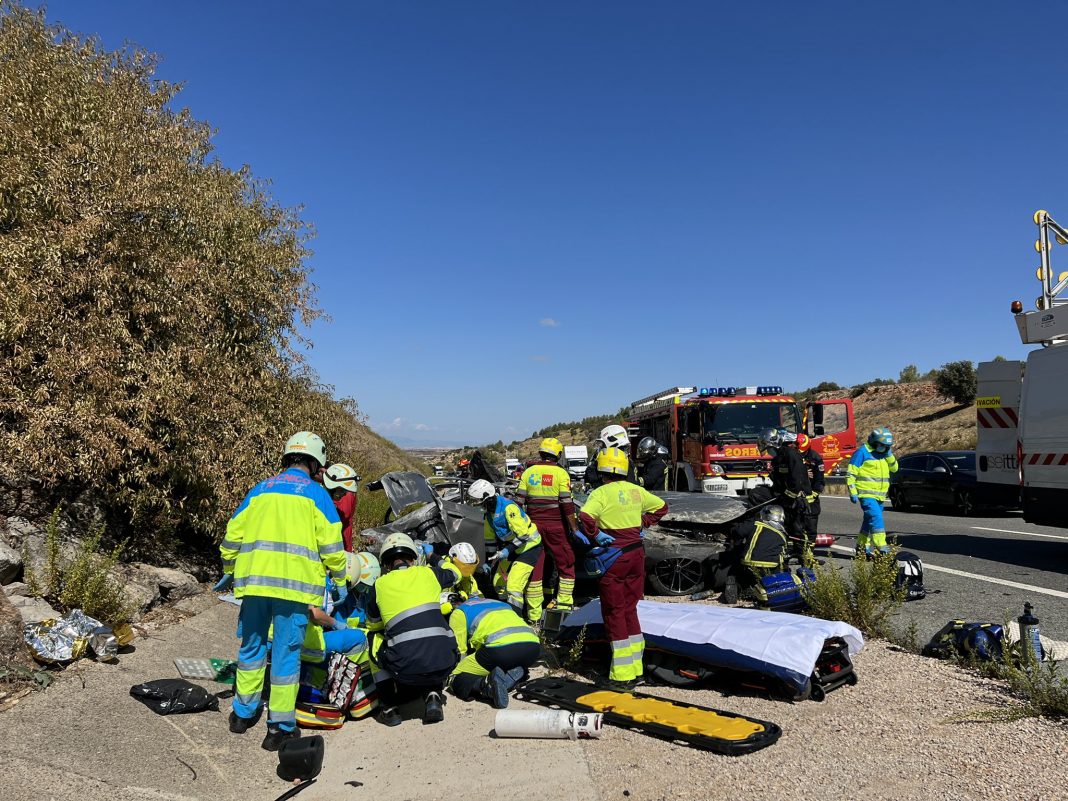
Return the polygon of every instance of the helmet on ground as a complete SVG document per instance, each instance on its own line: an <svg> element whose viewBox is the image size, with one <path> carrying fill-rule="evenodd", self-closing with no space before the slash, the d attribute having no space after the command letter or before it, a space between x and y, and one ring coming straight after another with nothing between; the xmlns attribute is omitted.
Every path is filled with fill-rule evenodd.
<svg viewBox="0 0 1068 801"><path fill-rule="evenodd" d="M613 424L603 428L600 433L599 438L600 442L607 448L629 449L630 444L626 429L622 426L617 424Z"/></svg>
<svg viewBox="0 0 1068 801"><path fill-rule="evenodd" d="M307 431L301 431L290 437L285 446L284 455L296 454L308 456L317 461L320 467L325 466L327 462L325 443L317 434Z"/></svg>
<svg viewBox="0 0 1068 801"><path fill-rule="evenodd" d="M381 574L381 565L377 557L366 551L346 554L347 564L347 580L350 585L363 585L371 587Z"/></svg>
<svg viewBox="0 0 1068 801"><path fill-rule="evenodd" d="M777 528L783 528L785 520L785 514L783 508L777 505L770 505L761 509L760 516L761 521Z"/></svg>
<svg viewBox="0 0 1068 801"><path fill-rule="evenodd" d="M620 449L615 447L607 447L598 454L596 460L596 467L599 472L623 476L628 475L629 461L627 454Z"/></svg>
<svg viewBox="0 0 1068 801"><path fill-rule="evenodd" d="M397 558L409 558L413 560L418 560L422 552L411 537L402 533L394 533L387 536L382 542L379 553L380 564L388 569Z"/></svg>
<svg viewBox="0 0 1068 801"><path fill-rule="evenodd" d="M657 452L659 446L655 439L647 436L642 438L638 444L635 456L637 461L644 462L652 458Z"/></svg>
<svg viewBox="0 0 1068 801"><path fill-rule="evenodd" d="M472 576L479 563L479 558L473 546L465 542L461 542L452 546L449 550L448 555L463 577L468 578Z"/></svg>
<svg viewBox="0 0 1068 801"><path fill-rule="evenodd" d="M564 446L557 438L551 437L547 437L542 439L539 445L539 452L557 458L563 453Z"/></svg>
<svg viewBox="0 0 1068 801"><path fill-rule="evenodd" d="M440 595L439 602L442 614L446 616L450 615L454 608L468 599L467 593L452 589L443 591Z"/></svg>
<svg viewBox="0 0 1068 801"><path fill-rule="evenodd" d="M489 498L495 496L497 493L495 486L490 482L484 479L478 479L471 484L467 491L467 495L468 499L480 504Z"/></svg>
<svg viewBox="0 0 1068 801"><path fill-rule="evenodd" d="M887 427L878 427L872 431L868 438L868 445L876 452L884 453L890 450L894 442L892 433Z"/></svg>
<svg viewBox="0 0 1068 801"><path fill-rule="evenodd" d="M328 490L338 488L352 492L356 492L358 488L358 484L360 477L352 467L346 464L340 463L332 465L325 470L323 477L323 484Z"/></svg>
<svg viewBox="0 0 1068 801"><path fill-rule="evenodd" d="M782 432L778 429L769 429L762 431L758 437L757 444L760 452L775 455L783 443Z"/></svg>
<svg viewBox="0 0 1068 801"><path fill-rule="evenodd" d="M796 442L798 449L802 452L806 452L810 450L811 444L810 438L805 433L799 433L797 436Z"/></svg>

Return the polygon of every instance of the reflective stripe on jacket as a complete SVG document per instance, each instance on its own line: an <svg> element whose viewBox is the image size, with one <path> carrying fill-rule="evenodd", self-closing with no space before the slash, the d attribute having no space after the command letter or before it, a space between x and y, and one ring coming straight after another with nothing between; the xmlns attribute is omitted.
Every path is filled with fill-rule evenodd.
<svg viewBox="0 0 1068 801"><path fill-rule="evenodd" d="M898 470L898 463L892 453L885 456L879 456L873 453L868 445L864 444L854 453L847 470L847 485L850 494L881 501L886 498L890 480L890 475Z"/></svg>
<svg viewBox="0 0 1068 801"><path fill-rule="evenodd" d="M606 482L591 492L579 515L583 530L591 538L600 530L616 538L614 547L620 548L638 541L643 527L651 525L661 518L667 511L666 503L643 488L624 480Z"/></svg>
<svg viewBox="0 0 1068 801"><path fill-rule="evenodd" d="M226 535L220 547L224 571L234 574L234 596L264 596L313 605L321 605L326 589L326 578L328 574L337 581L345 581L346 563L339 515L327 491L300 470L292 468L259 484L249 492L228 523Z"/></svg>
<svg viewBox="0 0 1068 801"><path fill-rule="evenodd" d="M750 567L765 568L783 568L787 539L785 533L780 530L761 521L756 521L754 525L754 530L750 537L746 552L742 559L742 563Z"/></svg>
<svg viewBox="0 0 1068 801"><path fill-rule="evenodd" d="M495 509L492 515L486 515L485 524L495 538L501 541L512 550L513 555L521 554L540 544L542 540L537 528L520 506L511 500L498 496ZM487 538L491 535L487 531Z"/></svg>
<svg viewBox="0 0 1068 801"><path fill-rule="evenodd" d="M449 622L462 653L478 650L483 647L495 647L524 642L539 642L538 635L516 612L510 605L499 601L484 599L468 600L454 609Z"/></svg>
<svg viewBox="0 0 1068 801"><path fill-rule="evenodd" d="M396 569L382 575L374 584L372 602L369 606L368 619L370 630L384 629L386 639L377 656L378 662L396 677L452 670L458 660L454 635L441 611L440 600L442 589L453 586L458 578L451 570L427 565Z"/></svg>
<svg viewBox="0 0 1068 801"><path fill-rule="evenodd" d="M520 478L517 493L518 502L529 510L534 507L567 507L573 512L573 504L571 492L571 478L567 471L556 464L545 462L536 462L525 470Z"/></svg>

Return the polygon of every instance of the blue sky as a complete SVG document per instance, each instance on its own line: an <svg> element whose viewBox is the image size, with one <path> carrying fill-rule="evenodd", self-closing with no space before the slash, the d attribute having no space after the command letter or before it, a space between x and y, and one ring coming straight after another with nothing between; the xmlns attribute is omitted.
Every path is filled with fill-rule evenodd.
<svg viewBox="0 0 1068 801"><path fill-rule="evenodd" d="M301 205L318 232L311 267L330 321L313 327L311 363L340 393L355 396L376 430L402 441L474 443L522 438L541 425L614 410L634 399L675 384L780 384L790 388L894 376L909 362L925 370L950 360L1023 355L1008 306L1017 297L1029 307L1038 291L1032 212L1041 207L1068 220L1068 161L1059 157L1068 110L1055 88L1065 84L1068 55L1056 35L1068 22L1067 8L996 2L903 3L519 2L121 2L48 2L48 17L117 47L127 39L162 55L161 77L187 83L180 101L217 128L217 153L224 162L272 179L278 200Z"/></svg>

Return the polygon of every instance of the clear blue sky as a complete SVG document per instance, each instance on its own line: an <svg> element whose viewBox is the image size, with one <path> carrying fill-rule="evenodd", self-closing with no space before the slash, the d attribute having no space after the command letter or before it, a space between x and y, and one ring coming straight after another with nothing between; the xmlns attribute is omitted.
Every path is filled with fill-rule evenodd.
<svg viewBox="0 0 1068 801"><path fill-rule="evenodd" d="M826 379L846 383L896 375L902 366L1023 354L1007 305L1018 297L1029 307L1036 295L1033 211L1041 206L1068 221L1068 161L1061 157L1068 107L1056 88L1066 86L1068 6L989 2L845 3L583 2L579 0L452 2L54 2L47 16L116 47L127 39L162 55L161 76L187 82L181 102L217 128L217 154L231 166L249 163L287 205L303 204L318 233L312 265L321 303L333 320L313 327L311 361L326 382L355 397L378 431L402 440L480 442L518 438L545 424L608 411L666 386L761 382L800 389Z"/></svg>

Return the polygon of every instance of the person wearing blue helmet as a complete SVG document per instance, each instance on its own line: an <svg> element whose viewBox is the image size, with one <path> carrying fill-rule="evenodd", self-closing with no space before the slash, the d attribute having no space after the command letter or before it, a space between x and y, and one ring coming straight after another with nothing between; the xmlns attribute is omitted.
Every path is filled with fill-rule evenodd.
<svg viewBox="0 0 1068 801"><path fill-rule="evenodd" d="M847 472L847 485L852 503L860 503L863 513L863 520L857 542L857 550L869 556L874 555L876 549L884 553L888 551L883 513L883 506L889 487L891 474L898 470L898 463L892 452L894 440L891 431L883 426L872 431L866 443L857 449L850 462Z"/></svg>

